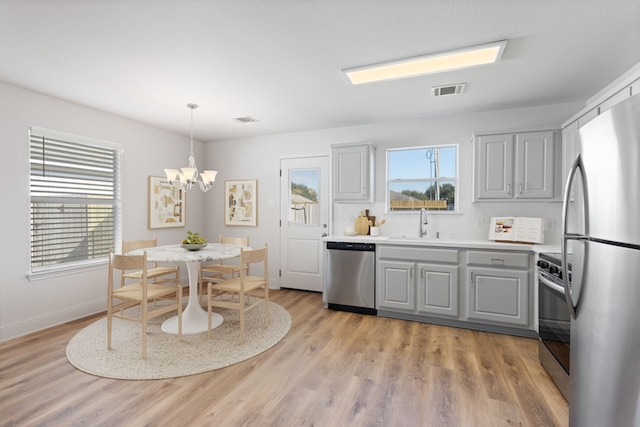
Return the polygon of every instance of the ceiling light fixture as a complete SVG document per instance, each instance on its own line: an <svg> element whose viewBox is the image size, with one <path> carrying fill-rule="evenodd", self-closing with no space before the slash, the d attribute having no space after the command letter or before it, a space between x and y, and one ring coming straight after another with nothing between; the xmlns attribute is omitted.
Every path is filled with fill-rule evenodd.
<svg viewBox="0 0 640 427"><path fill-rule="evenodd" d="M200 176L200 179L198 179L199 174L195 162L195 158L193 150L193 110L199 106L190 103L186 105L191 111L190 153L188 167L183 168L179 171L174 169L164 169L167 179L171 185L179 185L184 191L190 191L195 182L198 182L201 191L206 192L212 188L218 171L205 170Z"/></svg>
<svg viewBox="0 0 640 427"><path fill-rule="evenodd" d="M342 70L354 85L385 80L405 78L454 70L497 62L501 57L508 41L504 40L496 42L449 51L395 61L371 65Z"/></svg>

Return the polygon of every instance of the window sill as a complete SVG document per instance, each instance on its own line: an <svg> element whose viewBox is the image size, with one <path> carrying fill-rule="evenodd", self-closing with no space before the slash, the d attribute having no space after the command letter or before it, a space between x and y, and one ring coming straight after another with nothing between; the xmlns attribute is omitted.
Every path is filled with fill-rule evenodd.
<svg viewBox="0 0 640 427"><path fill-rule="evenodd" d="M102 269L107 265L108 261L107 259L100 259L102 260L88 261L84 263L71 266L59 266L40 271L30 273L26 275L27 279L31 282L41 280L75 274L87 271L90 271Z"/></svg>

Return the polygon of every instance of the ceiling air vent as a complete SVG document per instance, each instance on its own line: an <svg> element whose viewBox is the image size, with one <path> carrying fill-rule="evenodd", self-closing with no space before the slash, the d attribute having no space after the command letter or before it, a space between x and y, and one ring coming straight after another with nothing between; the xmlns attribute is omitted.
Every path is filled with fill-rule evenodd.
<svg viewBox="0 0 640 427"><path fill-rule="evenodd" d="M235 120L241 123L253 123L258 122L260 121L250 116L245 116L243 117L237 117L233 120Z"/></svg>
<svg viewBox="0 0 640 427"><path fill-rule="evenodd" d="M434 96L438 96L451 95L462 93L465 89L466 83L460 83L458 84L432 87L432 92Z"/></svg>

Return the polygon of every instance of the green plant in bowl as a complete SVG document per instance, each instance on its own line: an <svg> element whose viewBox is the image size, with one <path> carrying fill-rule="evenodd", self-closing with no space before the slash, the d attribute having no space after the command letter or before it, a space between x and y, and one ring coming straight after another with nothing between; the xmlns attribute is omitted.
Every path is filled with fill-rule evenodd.
<svg viewBox="0 0 640 427"><path fill-rule="evenodd" d="M196 232L187 231L187 237L181 241L181 246L188 250L198 250L203 248L207 246L206 240Z"/></svg>

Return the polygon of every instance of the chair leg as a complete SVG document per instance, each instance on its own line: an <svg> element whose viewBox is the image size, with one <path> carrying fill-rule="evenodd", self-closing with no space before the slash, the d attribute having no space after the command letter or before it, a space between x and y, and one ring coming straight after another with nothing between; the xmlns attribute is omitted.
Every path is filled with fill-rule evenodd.
<svg viewBox="0 0 640 427"><path fill-rule="evenodd" d="M180 341L182 341L182 288L178 282L177 286L177 290L178 310L178 336Z"/></svg>
<svg viewBox="0 0 640 427"><path fill-rule="evenodd" d="M245 339L245 318L244 301L241 301L240 305L239 314L240 325L241 341L244 345ZM243 300L244 300L244 297L239 297Z"/></svg>
<svg viewBox="0 0 640 427"><path fill-rule="evenodd" d="M112 330L113 314L113 309L112 305L113 305L111 294L108 298L108 302L107 323L108 323L107 328L108 329L107 334L107 349L111 349Z"/></svg>
<svg viewBox="0 0 640 427"><path fill-rule="evenodd" d="M147 310L148 312L147 306L147 302L143 300L142 307L142 358L145 359L147 358L146 348L147 346Z"/></svg>
<svg viewBox="0 0 640 427"><path fill-rule="evenodd" d="M207 291L208 321L208 338L211 338L212 318L211 320L212 312L211 297L212 295L211 284L210 282L207 286Z"/></svg>
<svg viewBox="0 0 640 427"><path fill-rule="evenodd" d="M264 301L265 307L265 327L268 326L269 322L269 293L268 288L269 287L265 286L265 303Z"/></svg>

